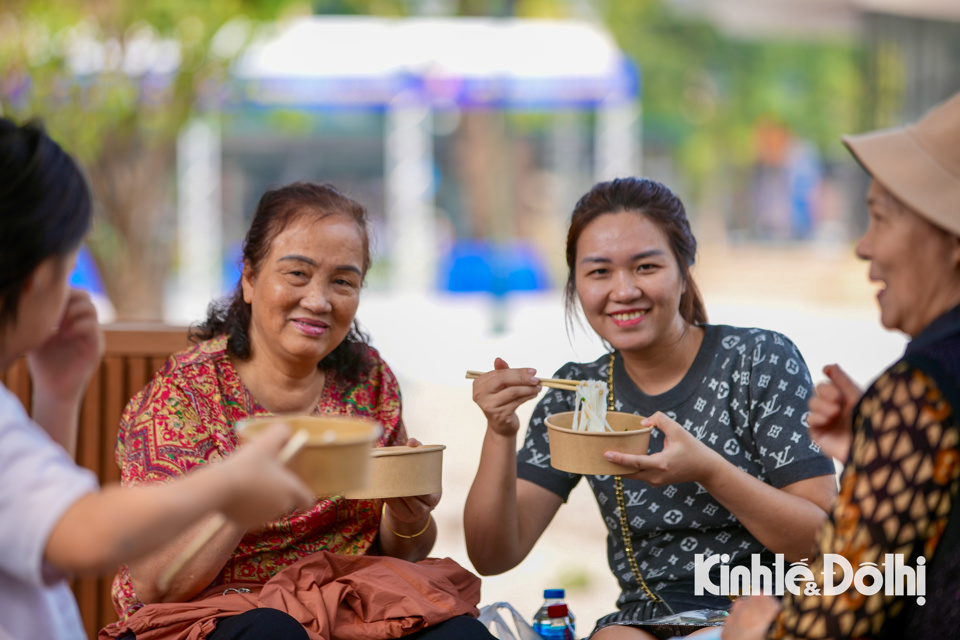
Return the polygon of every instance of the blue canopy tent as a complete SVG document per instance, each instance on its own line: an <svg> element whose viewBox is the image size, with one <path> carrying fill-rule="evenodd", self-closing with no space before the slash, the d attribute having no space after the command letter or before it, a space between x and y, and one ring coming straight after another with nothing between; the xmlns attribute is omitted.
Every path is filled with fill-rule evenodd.
<svg viewBox="0 0 960 640"><path fill-rule="evenodd" d="M261 37L248 48L234 66L234 98L248 104L304 108L375 106L386 107L402 96L404 100L441 108L448 105L496 107L505 109L582 107L593 108L634 102L639 97L639 75L634 65L619 50L610 35L599 25L577 21L478 18L404 19L328 16L297 19Z"/></svg>
<svg viewBox="0 0 960 640"><path fill-rule="evenodd" d="M294 19L261 33L236 61L225 99L226 105L271 109L379 109L385 117L384 154L385 212L390 244L380 249L389 256L393 287L424 291L435 286L437 268L432 113L449 108L481 108L540 111L586 109L596 111L594 178L603 179L639 172L639 72L600 25L581 21L469 18L419 18L401 19L343 16L318 16ZM196 234L198 216L217 216L217 192L190 179L204 163L216 164L203 173L213 178L218 172L216 125L206 126L202 120L185 132L180 163L193 169L181 172L181 227L195 230L181 237L181 267L190 274L192 260L199 264L210 260L209 234ZM503 248L494 247L485 253L499 264L524 260L522 247L503 260ZM532 277L512 280L542 287L541 273ZM196 277L201 270L193 269L189 279L196 285ZM470 253L470 245L458 249Z"/></svg>

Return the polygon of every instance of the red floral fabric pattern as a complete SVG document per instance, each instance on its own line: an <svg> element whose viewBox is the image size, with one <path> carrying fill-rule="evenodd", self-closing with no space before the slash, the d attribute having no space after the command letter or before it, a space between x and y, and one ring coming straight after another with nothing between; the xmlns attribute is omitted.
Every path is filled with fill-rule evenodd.
<svg viewBox="0 0 960 640"><path fill-rule="evenodd" d="M226 337L218 337L171 356L146 387L128 403L121 418L116 453L123 486L166 482L202 465L219 460L237 449L239 441L233 424L244 418L270 414L252 398L226 353ZM370 552L379 530L380 500L348 500L340 496L321 499L308 511L296 511L268 524L263 530L246 535L211 586L230 583L264 583L281 570L320 550L346 555L361 555ZM322 397L313 413L357 416L374 419L384 427L379 446L402 445L408 440L402 423L399 387L393 374L374 348L366 347L364 372L358 382L351 383L328 371ZM112 587L113 602L122 621L142 606L133 590L127 565L121 566Z"/></svg>

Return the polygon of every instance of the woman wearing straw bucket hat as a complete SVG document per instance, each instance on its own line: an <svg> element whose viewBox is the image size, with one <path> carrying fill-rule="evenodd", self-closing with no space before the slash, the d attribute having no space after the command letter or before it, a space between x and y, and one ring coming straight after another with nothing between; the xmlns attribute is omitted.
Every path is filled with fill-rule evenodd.
<svg viewBox="0 0 960 640"><path fill-rule="evenodd" d="M953 506L958 497L960 390L960 97L958 93L910 126L844 137L843 142L873 179L866 198L871 220L856 248L857 256L870 262L869 278L882 286L877 296L884 327L906 333L911 339L902 358L881 374L863 394L836 364L824 368L829 381L820 384L810 403L809 427L822 448L845 463L838 501L818 536L819 548L809 565L813 580L796 593L785 592L782 606L771 596L751 597L735 604L722 638L920 638L955 637L960 620L960 509Z"/></svg>

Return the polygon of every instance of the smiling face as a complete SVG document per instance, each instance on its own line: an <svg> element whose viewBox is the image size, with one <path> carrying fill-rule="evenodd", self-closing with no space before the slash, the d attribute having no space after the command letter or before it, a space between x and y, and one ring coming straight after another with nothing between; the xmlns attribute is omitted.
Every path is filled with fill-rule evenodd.
<svg viewBox="0 0 960 640"><path fill-rule="evenodd" d="M576 245L575 282L577 295L587 321L596 333L618 350L643 352L679 340L683 334L686 324L679 312L680 299L685 290L684 280L667 238L661 230L643 214L629 211L600 215L583 228Z"/></svg>
<svg viewBox="0 0 960 640"><path fill-rule="evenodd" d="M870 261L869 280L882 283L883 287L877 296L881 312L881 322L887 329L896 329L915 337L936 318L960 302L960 239L940 229L896 200L880 183L873 181L868 192L867 201L870 216L868 228L856 247L858 257Z"/></svg>
<svg viewBox="0 0 960 640"><path fill-rule="evenodd" d="M298 366L315 366L335 349L348 334L356 314L363 277L363 236L356 222L344 215L334 214L319 218L308 213L296 217L275 236L257 274L245 264L242 282L244 300L251 305L250 335L252 359L266 357Z"/></svg>

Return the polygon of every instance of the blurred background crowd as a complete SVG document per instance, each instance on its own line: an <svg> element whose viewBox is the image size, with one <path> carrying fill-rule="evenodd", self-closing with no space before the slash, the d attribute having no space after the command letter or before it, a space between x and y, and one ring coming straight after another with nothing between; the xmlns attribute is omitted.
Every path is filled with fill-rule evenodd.
<svg viewBox="0 0 960 640"><path fill-rule="evenodd" d="M594 360L602 346L563 321L564 241L573 200L598 180L642 174L666 183L684 200L701 246L695 272L713 321L781 330L797 342L815 376L827 362L841 362L861 382L899 356L904 338L880 332L865 268L852 256L852 242L865 228L865 177L839 143L839 135L912 121L960 88L960 5L954 0L312 0L80 0L66 4L39 0L0 0L0 114L17 119L41 118L54 138L81 161L96 195L95 223L72 281L96 294L102 321L148 321L184 325L202 319L208 301L231 290L239 274L239 244L265 188L298 180L329 181L369 207L376 232L375 259L358 317L402 383L408 431L423 441L448 443L446 494L437 512L442 532L434 555L449 555L467 566L460 513L476 464L485 423L462 376L465 370L491 368L495 355L548 375L565 362ZM533 554L515 571L484 581L484 603L506 599L531 615L545 587L564 587L585 628L612 608L618 589L606 569L602 522L579 512L595 508L587 490L577 492Z"/></svg>

